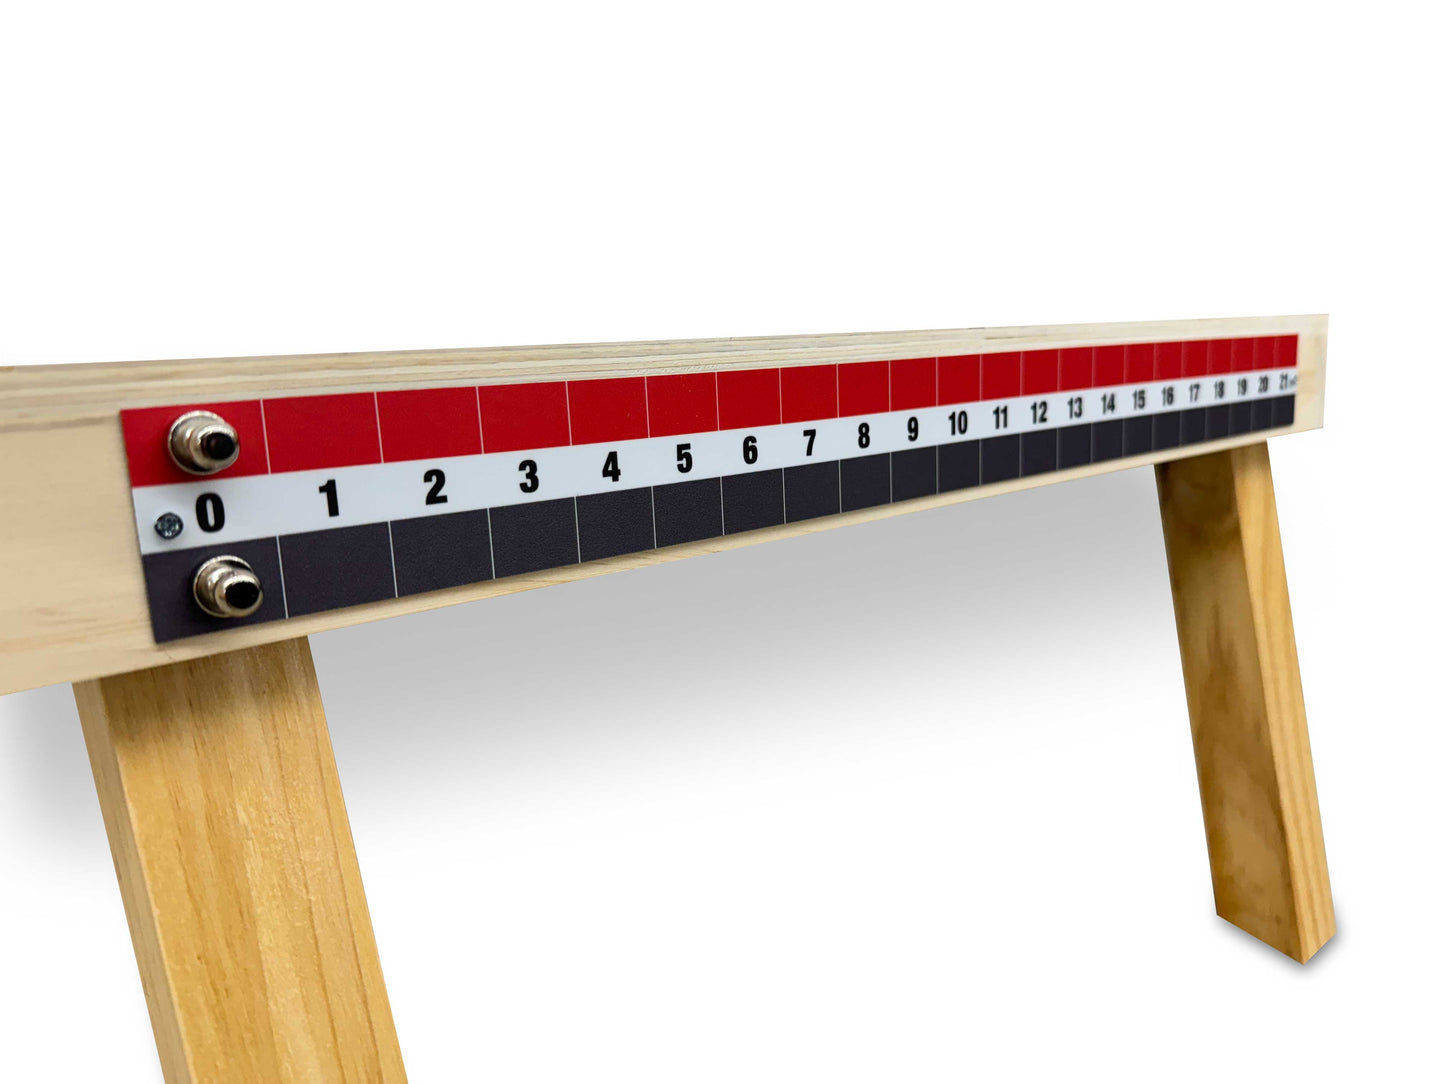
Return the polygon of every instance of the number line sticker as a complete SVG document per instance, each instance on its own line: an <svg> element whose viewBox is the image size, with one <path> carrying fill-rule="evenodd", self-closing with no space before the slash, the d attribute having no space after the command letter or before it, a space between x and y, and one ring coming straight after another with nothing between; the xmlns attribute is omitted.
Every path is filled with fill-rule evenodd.
<svg viewBox="0 0 1445 1084"><path fill-rule="evenodd" d="M120 412L155 638L161 642L244 623L275 620L730 534L1292 425L1297 377L1295 336L1061 349L608 379L344 394L146 408ZM267 587L265 602L251 617L226 622L201 613L189 598L191 573L204 559L222 552L248 560ZM210 409L235 426L242 450L234 465L205 479L184 473L168 457L165 434L180 412ZM181 517L183 530L166 539L153 526L166 513Z"/></svg>

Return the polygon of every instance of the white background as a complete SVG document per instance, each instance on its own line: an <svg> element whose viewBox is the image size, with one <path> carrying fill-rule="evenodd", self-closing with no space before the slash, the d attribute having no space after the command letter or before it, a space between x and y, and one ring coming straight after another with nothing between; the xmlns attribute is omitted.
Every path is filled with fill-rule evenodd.
<svg viewBox="0 0 1445 1084"><path fill-rule="evenodd" d="M730 5L14 4L0 15L0 364L1328 311L1331 315L1327 429L1271 445L1340 935L1304 969L1214 918L1152 474L1129 472L313 637L315 654L401 1042L414 1081L778 1081L1439 1079L1442 712L1439 699L1441 306L1440 29L1426 4ZM156 1081L158 1065L71 696L63 686L0 698L0 1079Z"/></svg>

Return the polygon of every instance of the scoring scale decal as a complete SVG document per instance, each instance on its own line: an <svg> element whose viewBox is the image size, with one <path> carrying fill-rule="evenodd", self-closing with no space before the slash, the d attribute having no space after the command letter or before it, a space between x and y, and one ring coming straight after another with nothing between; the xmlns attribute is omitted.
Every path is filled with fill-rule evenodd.
<svg viewBox="0 0 1445 1084"><path fill-rule="evenodd" d="M122 420L153 627L158 643L238 624L280 619L797 521L1293 424L1297 338L1289 336L1046 350L639 377L334 395L126 410ZM229 465L204 478L182 469L171 447L177 418L208 420L207 410L232 428L239 447ZM223 593L231 571L213 562L225 555L254 574L256 600L235 584L232 593L255 607L235 609L204 595L199 578Z"/></svg>

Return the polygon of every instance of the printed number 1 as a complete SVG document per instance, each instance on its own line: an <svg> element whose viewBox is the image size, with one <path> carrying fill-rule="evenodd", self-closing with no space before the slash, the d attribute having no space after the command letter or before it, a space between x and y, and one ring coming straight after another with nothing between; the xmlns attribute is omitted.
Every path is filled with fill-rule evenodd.
<svg viewBox="0 0 1445 1084"><path fill-rule="evenodd" d="M335 479L330 479L318 487L318 492L326 495L328 517L339 517L339 503L337 491L337 484Z"/></svg>

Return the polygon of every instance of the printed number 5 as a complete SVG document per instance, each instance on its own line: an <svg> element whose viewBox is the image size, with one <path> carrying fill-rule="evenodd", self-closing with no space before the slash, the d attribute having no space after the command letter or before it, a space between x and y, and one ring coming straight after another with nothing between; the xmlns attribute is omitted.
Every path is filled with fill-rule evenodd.
<svg viewBox="0 0 1445 1084"><path fill-rule="evenodd" d="M679 443L676 448L677 469L679 473L688 473L693 469L694 461L690 443Z"/></svg>

